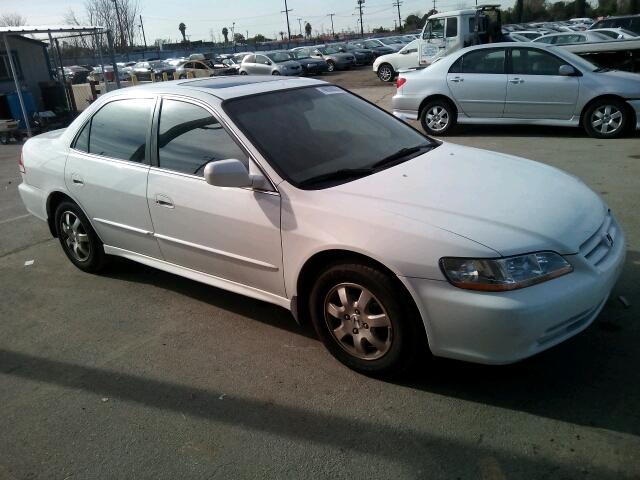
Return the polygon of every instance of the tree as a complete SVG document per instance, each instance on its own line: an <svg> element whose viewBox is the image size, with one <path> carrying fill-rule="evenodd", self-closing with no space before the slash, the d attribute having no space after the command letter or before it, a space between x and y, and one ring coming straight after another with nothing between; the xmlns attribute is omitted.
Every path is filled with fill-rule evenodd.
<svg viewBox="0 0 640 480"><path fill-rule="evenodd" d="M178 28L183 38L183 43L186 43L187 41L185 33L186 31L186 26L185 24L181 22Z"/></svg>
<svg viewBox="0 0 640 480"><path fill-rule="evenodd" d="M426 22L427 16L429 14L421 16L417 13L411 14L406 17L404 22L405 24L405 28L409 30L413 30L422 29L422 28Z"/></svg>
<svg viewBox="0 0 640 480"><path fill-rule="evenodd" d="M284 36L285 32L284 31L280 31L279 34L281 36L281 40L284 41Z"/></svg>
<svg viewBox="0 0 640 480"><path fill-rule="evenodd" d="M307 22L304 27L305 31L306 37L311 37L312 29L311 23Z"/></svg>
<svg viewBox="0 0 640 480"><path fill-rule="evenodd" d="M244 43L245 41L245 36L240 33L235 33L234 36L234 42L237 43Z"/></svg>
<svg viewBox="0 0 640 480"><path fill-rule="evenodd" d="M376 34L379 33L385 33L391 31L388 29L386 29L382 26L378 27L380 28L374 28L372 31L372 33Z"/></svg>
<svg viewBox="0 0 640 480"><path fill-rule="evenodd" d="M254 36L254 43L258 43L267 41L265 36L261 34L258 34Z"/></svg>
<svg viewBox="0 0 640 480"><path fill-rule="evenodd" d="M223 27L222 32L223 37L224 35L224 43L227 44L228 42L228 36L229 32L227 28L228 27Z"/></svg>
<svg viewBox="0 0 640 480"><path fill-rule="evenodd" d="M24 17L18 13L6 13L1 15L0 16L0 26L21 26L26 25L27 21L26 17Z"/></svg>

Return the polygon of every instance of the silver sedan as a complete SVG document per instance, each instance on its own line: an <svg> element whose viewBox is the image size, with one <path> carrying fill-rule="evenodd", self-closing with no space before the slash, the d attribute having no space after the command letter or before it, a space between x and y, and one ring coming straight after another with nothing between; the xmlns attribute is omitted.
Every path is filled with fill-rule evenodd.
<svg viewBox="0 0 640 480"><path fill-rule="evenodd" d="M632 128L640 129L640 74L599 68L581 57L553 46L512 42L471 47L456 52L422 70L401 73L397 83L398 88L393 100L394 114L401 118L419 120L427 133L443 136L457 124L515 124L583 127L590 136L601 138L615 138Z"/></svg>

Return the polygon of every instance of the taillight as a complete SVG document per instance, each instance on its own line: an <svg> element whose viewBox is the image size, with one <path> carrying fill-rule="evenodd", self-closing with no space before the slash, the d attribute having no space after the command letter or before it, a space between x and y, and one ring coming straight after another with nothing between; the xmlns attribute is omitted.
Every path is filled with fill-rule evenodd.
<svg viewBox="0 0 640 480"><path fill-rule="evenodd" d="M19 165L19 171L24 174L26 174L25 168L24 166L23 155L22 150L20 154Z"/></svg>
<svg viewBox="0 0 640 480"><path fill-rule="evenodd" d="M403 86L406 82L407 81L406 78L400 77L398 77L396 83L396 87L399 88Z"/></svg>

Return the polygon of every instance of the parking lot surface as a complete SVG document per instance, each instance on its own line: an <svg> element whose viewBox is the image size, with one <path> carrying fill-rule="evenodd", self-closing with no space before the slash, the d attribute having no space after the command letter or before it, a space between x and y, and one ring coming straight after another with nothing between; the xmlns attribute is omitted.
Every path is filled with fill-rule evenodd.
<svg viewBox="0 0 640 480"><path fill-rule="evenodd" d="M447 141L529 157L561 168L582 179L609 202L627 235L628 249L625 271L600 317L587 331L548 352L511 366L489 367L427 357L411 372L394 381L375 380L352 372L334 360L314 337L310 326L298 326L286 310L122 260L114 262L102 276L84 274L71 265L43 222L29 216L19 200L17 164L20 146L0 146L0 479L151 478L318 478L605 479L638 478L640 471L640 331L637 314L640 303L640 138L634 137L608 141L589 138L579 129L475 127L457 130ZM388 109L394 88L380 84L367 67L344 86ZM330 79L342 84L341 73Z"/></svg>

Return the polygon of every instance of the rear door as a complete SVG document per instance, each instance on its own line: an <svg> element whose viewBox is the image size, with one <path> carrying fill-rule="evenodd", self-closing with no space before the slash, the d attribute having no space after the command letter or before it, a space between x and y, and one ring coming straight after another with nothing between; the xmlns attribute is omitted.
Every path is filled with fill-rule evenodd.
<svg viewBox="0 0 640 480"><path fill-rule="evenodd" d="M497 118L502 117L505 103L507 85L506 62L506 53L504 48L476 49L462 56L451 66L447 76L447 84L455 100L465 114L470 117L487 118Z"/></svg>
<svg viewBox="0 0 640 480"><path fill-rule="evenodd" d="M193 100L168 96L163 99L154 140L154 165L150 170L148 186L148 204L159 245L166 260L177 265L279 295L284 296L280 226L280 196L274 191L264 191L247 188L223 188L210 185L203 179L203 169L208 162L234 158L244 162L252 172L256 168L245 151L214 114L210 107Z"/></svg>
<svg viewBox="0 0 640 480"><path fill-rule="evenodd" d="M114 100L104 105L85 125L72 145L65 167L65 182L74 199L78 202L91 221L100 238L106 245L132 251L156 258L161 258L159 247L153 235L153 228L146 199L147 181L150 160L149 143L151 120L156 101L154 97Z"/></svg>
<svg viewBox="0 0 640 480"><path fill-rule="evenodd" d="M540 49L524 48L511 48L510 69L507 86L507 96L505 104L504 117L515 118L542 119L570 119L574 114L580 86L579 76L559 76L559 67L568 63L549 52Z"/></svg>
<svg viewBox="0 0 640 480"><path fill-rule="evenodd" d="M207 77L209 77L211 73L210 72L207 66L205 65L201 62L195 61L197 62L193 62L194 68L194 76L198 78Z"/></svg>

